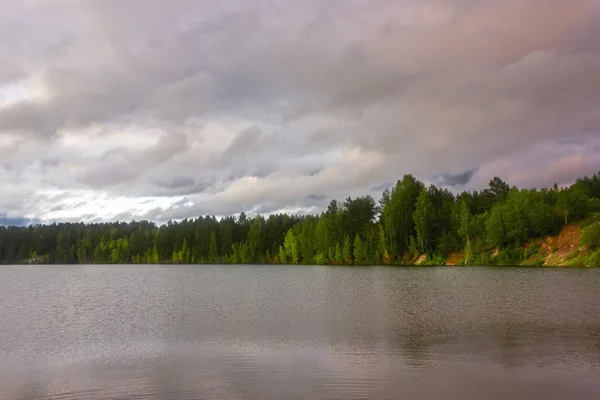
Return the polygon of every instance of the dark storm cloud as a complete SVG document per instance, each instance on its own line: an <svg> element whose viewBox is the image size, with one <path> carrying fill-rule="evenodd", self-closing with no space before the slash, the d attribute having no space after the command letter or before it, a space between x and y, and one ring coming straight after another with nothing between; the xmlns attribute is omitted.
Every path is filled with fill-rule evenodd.
<svg viewBox="0 0 600 400"><path fill-rule="evenodd" d="M435 177L436 182L443 186L463 186L469 183L477 170L477 167L460 173L454 174L445 173Z"/></svg>
<svg viewBox="0 0 600 400"><path fill-rule="evenodd" d="M5 0L0 6L0 179L6 194L0 201L0 207L20 215L44 215L63 204L77 203L53 198L60 191L73 200L85 191L92 198L172 197L172 205L148 210L155 198L141 208L115 213L122 218L179 218L205 213L224 214L253 210L308 209L324 207L330 198L380 192L407 172L423 179L447 171L466 171L439 175L439 183L450 186L482 187L494 175L511 177L515 184L540 185L553 180L567 181L600 168L600 149L595 138L600 131L600 83L599 6L596 0L549 1L383 0L375 8L370 0L295 1L122 0ZM580 146L565 145L575 139Z"/></svg>

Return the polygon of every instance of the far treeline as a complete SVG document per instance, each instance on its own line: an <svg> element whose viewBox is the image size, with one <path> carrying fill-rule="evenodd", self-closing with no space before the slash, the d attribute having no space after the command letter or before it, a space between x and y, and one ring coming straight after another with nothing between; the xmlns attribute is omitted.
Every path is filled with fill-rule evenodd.
<svg viewBox="0 0 600 400"><path fill-rule="evenodd" d="M407 174L390 190L385 190L378 204L371 196L348 198L343 202L332 200L325 212L317 216L302 216L281 214L249 218L243 213L218 220L212 215L158 226L149 221L103 223L99 224L65 223L24 227L0 227L0 263L26 263L57 264L129 263L144 264L171 263L296 264L370 265L411 265L417 262L423 265L444 265L450 254L460 254L459 264L478 265L517 265L530 256L534 239L557 234L564 225L584 221L582 241L586 248L585 266L600 266L600 173L579 179L569 188L533 189L518 189L497 178L491 179L488 189L454 194L448 190L426 185Z"/></svg>

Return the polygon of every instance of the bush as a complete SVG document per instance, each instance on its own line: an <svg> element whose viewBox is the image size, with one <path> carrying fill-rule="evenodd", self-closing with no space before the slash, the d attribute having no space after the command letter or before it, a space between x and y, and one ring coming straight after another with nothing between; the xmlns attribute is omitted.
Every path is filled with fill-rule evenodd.
<svg viewBox="0 0 600 400"><path fill-rule="evenodd" d="M564 262L564 266L567 267L576 267L580 266L582 260L581 259L581 254L579 250L577 250L577 251L570 255L565 258Z"/></svg>
<svg viewBox="0 0 600 400"><path fill-rule="evenodd" d="M319 252L315 257L315 264L319 265L323 265L327 264L327 258L323 253Z"/></svg>
<svg viewBox="0 0 600 400"><path fill-rule="evenodd" d="M581 222L580 227L585 228L600 222L600 212L590 212L586 218L586 219Z"/></svg>
<svg viewBox="0 0 600 400"><path fill-rule="evenodd" d="M521 263L522 266L544 266L545 260L544 258L539 258L541 259L527 260Z"/></svg>
<svg viewBox="0 0 600 400"><path fill-rule="evenodd" d="M523 249L522 253L523 253L521 258L524 260L528 260L529 259L540 252L540 248L539 244L535 243L533 243L527 247Z"/></svg>
<svg viewBox="0 0 600 400"><path fill-rule="evenodd" d="M600 212L600 199L595 198L591 198L589 199L588 200L588 210L591 212Z"/></svg>
<svg viewBox="0 0 600 400"><path fill-rule="evenodd" d="M600 267L600 250L598 250L584 258L583 265L586 267Z"/></svg>
<svg viewBox="0 0 600 400"><path fill-rule="evenodd" d="M445 265L446 261L445 257L440 254L435 253L432 257L432 255L428 255L423 265L432 266L438 266Z"/></svg>
<svg viewBox="0 0 600 400"><path fill-rule="evenodd" d="M584 228L583 228L580 241L582 245L583 245L590 249L594 249L600 246L600 223L596 222L596 223L590 225Z"/></svg>
<svg viewBox="0 0 600 400"><path fill-rule="evenodd" d="M495 260L491 252L487 250L487 252L476 253L472 255L469 260L468 265L480 265L482 266L493 265L495 264Z"/></svg>
<svg viewBox="0 0 600 400"><path fill-rule="evenodd" d="M501 250L496 258L496 265L500 265L513 266L519 265L521 258L521 248L514 246L508 247Z"/></svg>

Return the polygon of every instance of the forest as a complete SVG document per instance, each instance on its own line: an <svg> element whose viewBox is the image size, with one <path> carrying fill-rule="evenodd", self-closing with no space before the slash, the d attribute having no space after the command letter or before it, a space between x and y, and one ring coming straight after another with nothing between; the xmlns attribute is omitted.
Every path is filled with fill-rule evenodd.
<svg viewBox="0 0 600 400"><path fill-rule="evenodd" d="M342 202L332 200L321 215L295 215L277 214L248 218L244 213L219 219L211 215L159 225L148 221L98 223L60 223L21 227L0 227L0 264L30 263L49 264L156 264L160 263L185 264L229 263L235 264L376 265L413 265L418 258L421 265L444 265L449 255L457 252L461 254L460 264L475 265L517 265L528 257L533 250L528 244L534 239L558 233L565 224L585 222L581 239L587 249L585 266L600 266L600 173L580 178L568 188L518 189L497 178L490 180L488 189L454 194L446 189L424 184L411 175L405 175L391 190L386 189L377 203L371 196L348 198Z"/></svg>

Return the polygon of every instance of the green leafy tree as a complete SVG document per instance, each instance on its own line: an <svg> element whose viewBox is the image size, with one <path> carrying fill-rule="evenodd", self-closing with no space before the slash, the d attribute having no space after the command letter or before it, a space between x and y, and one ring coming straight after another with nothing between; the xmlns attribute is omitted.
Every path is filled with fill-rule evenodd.
<svg viewBox="0 0 600 400"><path fill-rule="evenodd" d="M240 247L240 243L236 243L232 244L232 253L230 258L230 262L233 264L237 264L241 263ZM281 262L284 263L286 262Z"/></svg>
<svg viewBox="0 0 600 400"><path fill-rule="evenodd" d="M590 249L595 249L600 247L600 222L597 222L583 228L581 236L581 243L585 246Z"/></svg>
<svg viewBox="0 0 600 400"><path fill-rule="evenodd" d="M191 262L191 253L187 243L187 239L184 238L183 240L181 252L181 257L182 263L186 263L187 264Z"/></svg>
<svg viewBox="0 0 600 400"><path fill-rule="evenodd" d="M569 217L576 219L583 217L587 212L588 202L588 198L582 190L575 188L568 188L570 189L565 189L558 192L557 206L564 218L565 224L568 224Z"/></svg>
<svg viewBox="0 0 600 400"><path fill-rule="evenodd" d="M283 246L280 246L279 249L279 263L282 264L287 264L287 255L285 250Z"/></svg>
<svg viewBox="0 0 600 400"><path fill-rule="evenodd" d="M160 262L160 260L157 248L154 244L152 250L150 262L153 264L159 264Z"/></svg>
<svg viewBox="0 0 600 400"><path fill-rule="evenodd" d="M358 234L355 236L354 243L354 263L358 265L362 265L367 264L367 255L366 253L364 244L362 240Z"/></svg>
<svg viewBox="0 0 600 400"><path fill-rule="evenodd" d="M285 236L284 247L289 263L294 264L299 264L299 258L298 245L297 240L292 229L290 229Z"/></svg>
<svg viewBox="0 0 600 400"><path fill-rule="evenodd" d="M472 224L471 213L467 204L463 199L458 206L459 212L458 229L458 233L461 239L465 241L467 245L468 245L472 236Z"/></svg>
<svg viewBox="0 0 600 400"><path fill-rule="evenodd" d="M315 264L320 265L324 265L328 263L327 255L326 257L323 253L319 252L315 257Z"/></svg>
<svg viewBox="0 0 600 400"><path fill-rule="evenodd" d="M263 217L259 216L254 219L250 221L250 228L248 234L248 240L247 238L249 256L253 263L257 263L259 260L261 254L264 250L263 241L265 221Z"/></svg>
<svg viewBox="0 0 600 400"><path fill-rule="evenodd" d="M339 243L336 243L335 254L335 264L340 265L344 264L344 255L343 255L341 247Z"/></svg>
<svg viewBox="0 0 600 400"><path fill-rule="evenodd" d="M413 218L417 200L424 186L422 183L417 180L411 175L405 175L402 180L398 181L390 194L382 211L382 220L387 242L387 248L391 253L395 257L407 251L410 245L410 238L416 234Z"/></svg>
<svg viewBox="0 0 600 400"><path fill-rule="evenodd" d="M473 251L471 243L471 240L473 236L473 226L471 214L469 207L466 201L462 200L457 206L458 212L458 234L464 244L465 256L465 263L468 263Z"/></svg>
<svg viewBox="0 0 600 400"><path fill-rule="evenodd" d="M247 243L244 242L239 244L240 260L240 262L244 264L248 264L252 262L251 256L248 247Z"/></svg>
<svg viewBox="0 0 600 400"><path fill-rule="evenodd" d="M493 199L493 203L498 202L506 200L508 196L510 190L510 186L505 182L501 179L495 176L489 183L489 188L487 191Z"/></svg>
<svg viewBox="0 0 600 400"><path fill-rule="evenodd" d="M342 204L333 199L321 216L277 214L249 218L243 213L218 219L214 216L201 216L158 226L149 221L113 222L97 224L63 223L23 227L0 226L0 263L40 262L45 263L196 263L220 262L237 263L271 263L275 262L333 264L384 264L414 262L416 254L428 252L427 263L441 263L451 251L466 251L466 263L515 263L523 256L523 246L547 235L556 233L565 224L587 217L591 220L594 212L600 212L600 173L590 177L583 177L568 188L526 189L511 188L499 178L491 179L488 189L462 192L456 195L432 185L427 188L411 175L405 175L393 188L384 190L378 204L369 196L347 198ZM592 264L597 251L592 224L587 220L582 239L589 249L581 255L584 265ZM493 247L498 249L497 256L492 256Z"/></svg>
<svg viewBox="0 0 600 400"><path fill-rule="evenodd" d="M425 189L423 189L418 197L413 218L415 222L417 238L417 242L421 253L424 253L430 249L433 217L433 206L429 192Z"/></svg>
<svg viewBox="0 0 600 400"><path fill-rule="evenodd" d="M344 238L344 242L342 250L343 262L344 263L348 265L352 265L352 251L350 238L347 234Z"/></svg>
<svg viewBox="0 0 600 400"><path fill-rule="evenodd" d="M303 264L313 264L315 257L315 242L314 238L315 234L315 225L312 218L305 218L301 224L301 229L298 238L299 251L301 259Z"/></svg>
<svg viewBox="0 0 600 400"><path fill-rule="evenodd" d="M505 217L506 213L504 205L496 205L492 210L486 222L487 239L492 245L497 246L501 246L505 245L508 241L507 236L507 229L505 221Z"/></svg>

